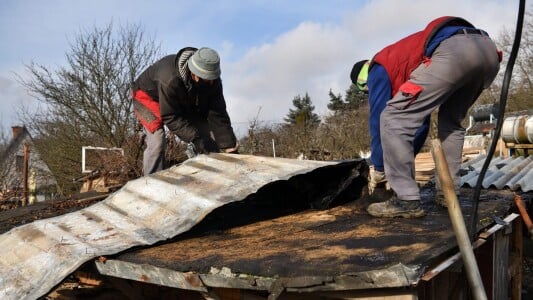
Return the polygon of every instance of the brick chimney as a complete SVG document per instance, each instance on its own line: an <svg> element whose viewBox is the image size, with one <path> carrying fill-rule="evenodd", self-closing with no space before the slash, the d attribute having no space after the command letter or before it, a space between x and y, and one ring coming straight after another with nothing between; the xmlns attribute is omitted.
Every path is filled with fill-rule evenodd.
<svg viewBox="0 0 533 300"><path fill-rule="evenodd" d="M12 126L12 131L13 139L16 139L23 131L24 127L22 126Z"/></svg>

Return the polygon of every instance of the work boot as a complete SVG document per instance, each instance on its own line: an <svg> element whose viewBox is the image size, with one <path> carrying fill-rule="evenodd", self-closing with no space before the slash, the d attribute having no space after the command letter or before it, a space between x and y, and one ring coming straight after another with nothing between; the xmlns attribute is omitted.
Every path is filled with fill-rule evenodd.
<svg viewBox="0 0 533 300"><path fill-rule="evenodd" d="M375 192L375 189L379 187L383 187L387 190L391 190L384 172L374 170L374 171L370 173L370 179L368 183L368 188L370 196L371 195Z"/></svg>
<svg viewBox="0 0 533 300"><path fill-rule="evenodd" d="M438 206L445 208L447 208L447 205L446 200L444 196L444 194L441 190L437 190L435 194L435 204ZM461 194L461 193L460 189L456 189L456 194L458 199L458 201Z"/></svg>
<svg viewBox="0 0 533 300"><path fill-rule="evenodd" d="M435 204L438 206L445 208L447 208L447 205L446 200L442 191L438 190L435 195Z"/></svg>
<svg viewBox="0 0 533 300"><path fill-rule="evenodd" d="M410 201L397 199L396 197L392 197L392 198L384 202L374 203L367 207L367 212L371 215L375 217L392 218L396 217L411 218L415 218L424 216L425 214L424 210L420 207L420 200L412 200Z"/></svg>

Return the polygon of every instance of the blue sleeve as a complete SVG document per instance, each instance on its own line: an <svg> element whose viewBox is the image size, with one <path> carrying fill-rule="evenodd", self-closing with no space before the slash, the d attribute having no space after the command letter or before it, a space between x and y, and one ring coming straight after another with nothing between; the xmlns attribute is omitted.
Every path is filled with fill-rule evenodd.
<svg viewBox="0 0 533 300"><path fill-rule="evenodd" d="M384 172L383 156L383 152L380 137L380 115L384 109L387 103L392 97L392 88L390 80L385 68L375 62L370 69L367 82L369 93L369 106L370 110L369 125L369 129L371 140L371 160L374 165L374 169L380 171Z"/></svg>

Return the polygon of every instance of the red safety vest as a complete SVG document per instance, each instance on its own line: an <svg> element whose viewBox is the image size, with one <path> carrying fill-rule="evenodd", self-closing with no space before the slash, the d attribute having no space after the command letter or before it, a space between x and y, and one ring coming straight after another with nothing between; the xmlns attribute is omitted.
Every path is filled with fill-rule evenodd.
<svg viewBox="0 0 533 300"><path fill-rule="evenodd" d="M458 17L445 16L436 19L429 23L425 29L410 35L402 39L395 43L388 46L375 55L372 61L378 63L384 67L388 74L392 85L392 95L396 94L401 85L409 79L411 72L419 66L425 60L424 53L426 48L433 35L440 29L445 26L464 26L473 27L473 25L467 21Z"/></svg>

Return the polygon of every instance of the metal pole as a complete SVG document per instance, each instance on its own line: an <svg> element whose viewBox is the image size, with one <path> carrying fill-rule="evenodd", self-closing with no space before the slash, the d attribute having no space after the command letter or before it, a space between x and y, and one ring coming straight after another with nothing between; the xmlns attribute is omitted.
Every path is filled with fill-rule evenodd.
<svg viewBox="0 0 533 300"><path fill-rule="evenodd" d="M23 170L23 175L22 173L23 179L23 189L22 202L22 206L26 206L28 203L28 185L29 155L29 146L26 142L24 145Z"/></svg>
<svg viewBox="0 0 533 300"><path fill-rule="evenodd" d="M533 223L530 217L529 216L526 208L521 197L517 194L515 194L514 199L515 204L517 207L529 233L532 238L533 238Z"/></svg>
<svg viewBox="0 0 533 300"><path fill-rule="evenodd" d="M487 297L482 281L473 251L468 232L465 225L461 209L458 201L453 182L446 160L445 155L442 150L439 139L433 139L432 144L432 153L437 173L445 199L452 224L465 268L467 274L467 278L475 300L485 300Z"/></svg>

